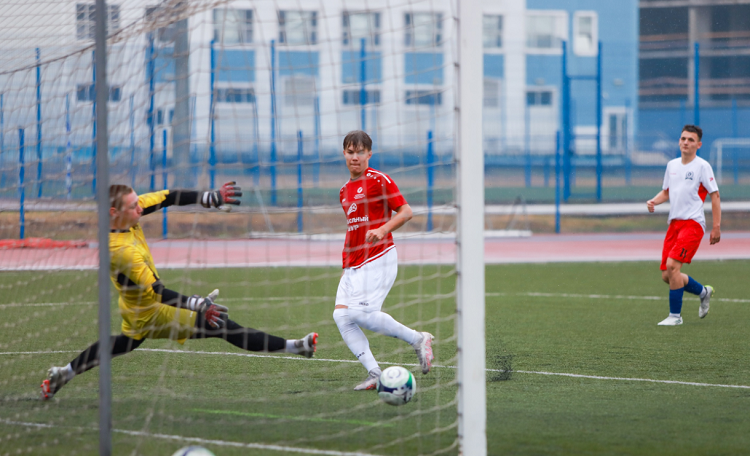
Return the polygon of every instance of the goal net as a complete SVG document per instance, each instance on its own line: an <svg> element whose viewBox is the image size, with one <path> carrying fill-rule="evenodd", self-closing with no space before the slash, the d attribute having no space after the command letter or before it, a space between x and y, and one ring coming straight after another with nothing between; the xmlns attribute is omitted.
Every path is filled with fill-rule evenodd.
<svg viewBox="0 0 750 456"><path fill-rule="evenodd" d="M457 4L452 1L227 1L221 0L160 1L107 1L107 59L110 183L131 185L139 195L170 189L214 190L233 180L243 189L242 204L229 213L194 205L168 207L140 219L160 279L168 289L205 296L216 287L232 321L292 340L316 331L320 338L315 358L243 351L222 340L150 340L112 362L112 442L116 454L169 454L189 444L203 445L217 454L246 454L249 448L264 454L458 454L459 448L456 306L457 106ZM91 0L5 2L0 8L0 226L0 305L2 309L0 443L6 453L75 454L96 452L98 444L98 368L76 376L49 401L39 401L39 385L51 366L64 366L97 339L96 154L94 43L95 5ZM340 279L347 220L338 193L350 177L342 151L343 137L352 130L365 130L374 141L369 166L389 175L413 210L413 219L393 234L398 254L398 275L382 309L408 327L434 334L435 366L423 376L411 345L365 330L373 354L382 368L398 364L414 372L418 389L411 402L399 408L384 404L373 391L352 391L369 374L345 344L331 315ZM122 333L117 297L112 287L112 335Z"/></svg>

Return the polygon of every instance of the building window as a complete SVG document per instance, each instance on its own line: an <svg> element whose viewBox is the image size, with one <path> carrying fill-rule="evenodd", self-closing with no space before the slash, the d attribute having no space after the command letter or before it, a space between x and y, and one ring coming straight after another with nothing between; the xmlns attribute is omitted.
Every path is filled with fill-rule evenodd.
<svg viewBox="0 0 750 456"><path fill-rule="evenodd" d="M530 90L526 92L527 106L552 106L552 91L546 90Z"/></svg>
<svg viewBox="0 0 750 456"><path fill-rule="evenodd" d="M573 49L575 54L585 56L595 56L598 52L598 22L596 12L576 12L574 16L573 25Z"/></svg>
<svg viewBox="0 0 750 456"><path fill-rule="evenodd" d="M405 46L417 48L421 47L432 47L441 46L442 42L442 13L405 13Z"/></svg>
<svg viewBox="0 0 750 456"><path fill-rule="evenodd" d="M167 9L160 7L149 7L145 9L145 14L149 28L152 30L157 29L154 38L155 43L159 45L170 45L174 43L176 32L176 18L172 16Z"/></svg>
<svg viewBox="0 0 750 456"><path fill-rule="evenodd" d="M360 99L361 91L359 90L343 90L343 105L361 105ZM380 103L380 90L366 90L364 104Z"/></svg>
<svg viewBox="0 0 750 456"><path fill-rule="evenodd" d="M250 88L216 88L216 102L231 103L256 103L254 89Z"/></svg>
<svg viewBox="0 0 750 456"><path fill-rule="evenodd" d="M484 48L498 49L502 48L503 16L495 15L483 15L483 44Z"/></svg>
<svg viewBox="0 0 750 456"><path fill-rule="evenodd" d="M164 109L159 108L161 109L157 109L156 114L156 124L161 126L165 124L165 120ZM169 109L168 112L168 125L171 125L173 120L174 113L174 109Z"/></svg>
<svg viewBox="0 0 750 456"><path fill-rule="evenodd" d="M484 79L483 106L489 108L498 108L500 105L499 101L500 97L500 82L496 80L490 79Z"/></svg>
<svg viewBox="0 0 750 456"><path fill-rule="evenodd" d="M317 43L317 12L313 11L279 11L279 44L302 45L306 44L311 45Z"/></svg>
<svg viewBox="0 0 750 456"><path fill-rule="evenodd" d="M78 40L94 39L95 29L95 4L79 4L76 4L76 35ZM111 4L107 6L108 14L107 20L108 34L120 29L120 6L115 4Z"/></svg>
<svg viewBox="0 0 750 456"><path fill-rule="evenodd" d="M253 42L253 10L235 9L226 8L228 9L217 9L213 10L214 26L214 39L216 43L220 43L225 45L238 44L249 44Z"/></svg>
<svg viewBox="0 0 750 456"><path fill-rule="evenodd" d="M406 92L406 105L442 105L442 93L426 90L410 90Z"/></svg>
<svg viewBox="0 0 750 456"><path fill-rule="evenodd" d="M296 76L284 79L284 106L295 106L299 107L304 106L313 106L316 94L314 77Z"/></svg>
<svg viewBox="0 0 750 456"><path fill-rule="evenodd" d="M96 92L95 89L95 84L78 84L76 88L76 99L80 102L91 102L95 101ZM114 102L121 102L122 92L121 86L117 85L115 86L110 86L109 93L109 101Z"/></svg>
<svg viewBox="0 0 750 456"><path fill-rule="evenodd" d="M365 39L368 46L380 46L380 13L356 13L344 12L343 17L343 45L347 45L359 46L361 39Z"/></svg>
<svg viewBox="0 0 750 456"><path fill-rule="evenodd" d="M561 42L567 39L567 15L563 12L558 13L554 12L528 12L526 19L526 45L529 50L553 50L561 53Z"/></svg>

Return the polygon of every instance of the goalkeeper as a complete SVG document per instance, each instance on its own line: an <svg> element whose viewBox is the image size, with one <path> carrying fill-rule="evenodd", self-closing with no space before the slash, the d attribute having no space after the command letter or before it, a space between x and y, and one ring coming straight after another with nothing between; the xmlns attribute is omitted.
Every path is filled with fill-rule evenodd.
<svg viewBox="0 0 750 456"><path fill-rule="evenodd" d="M314 355L317 342L317 333L311 333L299 340L288 340L240 325L228 318L227 307L214 303L220 291L215 290L206 297L184 295L165 287L160 279L139 221L141 217L172 205L181 206L200 203L204 207L229 211L232 205L239 205L240 188L230 181L219 190L206 192L179 190L166 190L138 196L131 187L123 185L110 185L110 277L119 295L118 305L122 320L122 334L110 338L111 353L113 357L128 353L139 347L145 339L173 339L182 344L188 339L221 338L244 350L254 351L294 353L310 358ZM51 367L41 386L43 399L49 399L75 376L99 365L99 343L95 342L65 367Z"/></svg>

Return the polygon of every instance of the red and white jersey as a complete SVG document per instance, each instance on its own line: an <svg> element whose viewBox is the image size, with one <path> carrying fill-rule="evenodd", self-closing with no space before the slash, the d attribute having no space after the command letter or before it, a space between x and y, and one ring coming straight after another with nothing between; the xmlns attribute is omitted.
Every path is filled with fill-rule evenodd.
<svg viewBox="0 0 750 456"><path fill-rule="evenodd" d="M368 230L379 228L391 219L391 212L407 203L393 179L384 173L368 167L360 178L354 181L350 180L340 189L340 201L347 219L347 231L344 248L342 254L343 268L357 268L371 261L380 257L395 247L391 233L386 236L382 241L374 243L367 243L364 238Z"/></svg>
<svg viewBox="0 0 750 456"><path fill-rule="evenodd" d="M683 165L680 158L672 159L667 166L662 189L669 191L670 208L669 221L676 220L694 220L700 224L705 232L706 228L703 206L706 195L718 191L718 186L712 169L709 163L697 155L690 163Z"/></svg>

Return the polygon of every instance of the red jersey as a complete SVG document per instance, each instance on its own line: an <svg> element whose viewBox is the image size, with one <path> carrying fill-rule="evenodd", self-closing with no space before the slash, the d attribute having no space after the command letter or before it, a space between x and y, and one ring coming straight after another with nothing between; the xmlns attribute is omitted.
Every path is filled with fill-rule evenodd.
<svg viewBox="0 0 750 456"><path fill-rule="evenodd" d="M383 255L395 246L390 232L382 241L374 243L367 243L364 238L368 230L376 229L388 222L391 218L391 212L407 203L394 181L386 174L368 167L360 178L354 181L350 180L340 189L340 201L347 219L347 231L344 248L342 254L343 268L357 268Z"/></svg>

